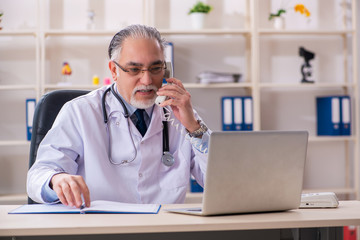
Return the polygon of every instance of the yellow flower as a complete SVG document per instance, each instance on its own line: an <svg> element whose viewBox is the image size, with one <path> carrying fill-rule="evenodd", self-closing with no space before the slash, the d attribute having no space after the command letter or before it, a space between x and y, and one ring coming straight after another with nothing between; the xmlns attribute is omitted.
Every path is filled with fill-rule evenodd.
<svg viewBox="0 0 360 240"><path fill-rule="evenodd" d="M295 12L299 12L307 17L311 16L310 15L310 13L308 9L302 4L296 4L294 8Z"/></svg>

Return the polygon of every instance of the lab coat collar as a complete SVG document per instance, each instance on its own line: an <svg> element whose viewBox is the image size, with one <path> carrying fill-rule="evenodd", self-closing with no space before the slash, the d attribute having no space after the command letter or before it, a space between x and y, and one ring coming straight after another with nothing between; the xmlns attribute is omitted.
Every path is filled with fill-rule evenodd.
<svg viewBox="0 0 360 240"><path fill-rule="evenodd" d="M153 110L151 119L150 124L146 133L144 137L144 140L151 137L156 134L163 130L163 125L162 121L164 120L164 115L163 108L155 104Z"/></svg>
<svg viewBox="0 0 360 240"><path fill-rule="evenodd" d="M121 104L120 104L116 98L112 93L111 91L108 91L105 100L105 104L108 116L110 116L115 112L121 112L123 116L125 113L125 111ZM104 89L104 91L109 87L111 87L111 85Z"/></svg>

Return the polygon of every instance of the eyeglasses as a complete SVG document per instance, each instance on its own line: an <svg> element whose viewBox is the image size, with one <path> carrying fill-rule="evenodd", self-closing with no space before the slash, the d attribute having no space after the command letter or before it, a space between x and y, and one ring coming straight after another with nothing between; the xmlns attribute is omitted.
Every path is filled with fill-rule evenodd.
<svg viewBox="0 0 360 240"><path fill-rule="evenodd" d="M149 71L152 75L156 75L162 73L162 71L166 69L166 65L163 61L162 63L153 65L146 69L143 69L139 67L131 67L125 68L119 65L117 62L113 61L116 66L117 66L123 71L129 74L129 75L134 76L138 75L140 72L143 73L146 71Z"/></svg>

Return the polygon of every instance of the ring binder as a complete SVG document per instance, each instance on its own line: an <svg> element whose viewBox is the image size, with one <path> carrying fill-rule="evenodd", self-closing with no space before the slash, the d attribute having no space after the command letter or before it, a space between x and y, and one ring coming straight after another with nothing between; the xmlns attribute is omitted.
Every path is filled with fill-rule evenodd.
<svg viewBox="0 0 360 240"><path fill-rule="evenodd" d="M222 131L249 131L253 130L253 110L252 97L248 96L226 96L222 98Z"/></svg>

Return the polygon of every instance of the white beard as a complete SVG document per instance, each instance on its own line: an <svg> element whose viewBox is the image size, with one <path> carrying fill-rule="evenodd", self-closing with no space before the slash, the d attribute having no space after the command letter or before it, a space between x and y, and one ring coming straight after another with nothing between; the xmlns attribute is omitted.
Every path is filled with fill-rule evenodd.
<svg viewBox="0 0 360 240"><path fill-rule="evenodd" d="M158 89L155 85L150 85L148 86L139 86L134 89L130 99L130 104L135 107L141 109L145 109L150 107L154 105L157 95L155 94L153 98L148 100L144 100L140 101L135 98L135 93L140 90L154 90L156 93Z"/></svg>

